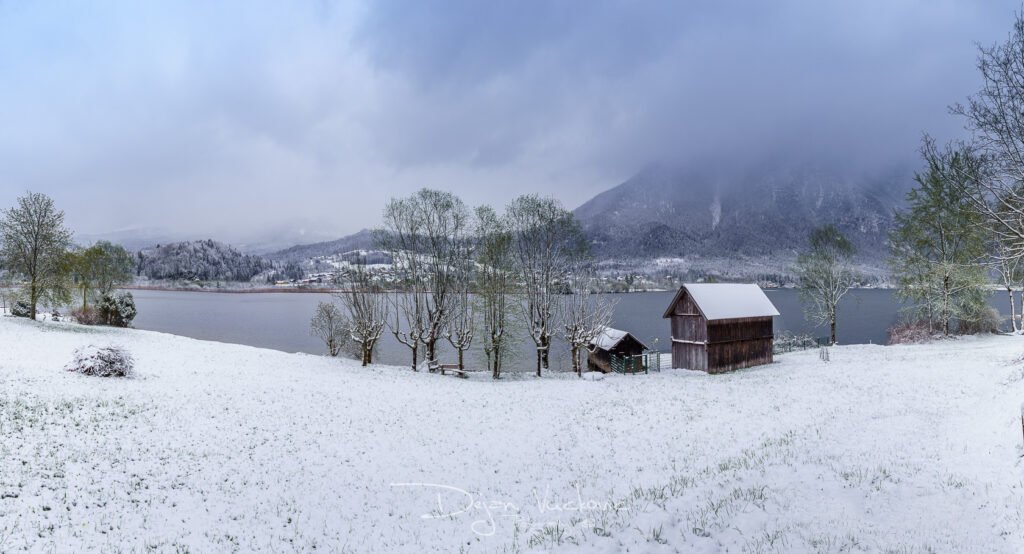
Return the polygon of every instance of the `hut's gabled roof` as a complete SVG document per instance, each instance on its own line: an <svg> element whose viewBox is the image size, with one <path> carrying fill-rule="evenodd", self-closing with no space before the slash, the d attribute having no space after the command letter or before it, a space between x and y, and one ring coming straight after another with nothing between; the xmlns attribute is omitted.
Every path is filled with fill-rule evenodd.
<svg viewBox="0 0 1024 554"><path fill-rule="evenodd" d="M769 317L781 315L759 286L755 284L719 284L683 284L662 316L668 319L685 292L689 294L705 318L710 321L747 318Z"/></svg>
<svg viewBox="0 0 1024 554"><path fill-rule="evenodd" d="M611 350L620 344L627 336L630 337L646 350L648 348L644 344L629 333L625 331L615 329L605 326L602 331L595 339L591 341L590 346L607 351Z"/></svg>

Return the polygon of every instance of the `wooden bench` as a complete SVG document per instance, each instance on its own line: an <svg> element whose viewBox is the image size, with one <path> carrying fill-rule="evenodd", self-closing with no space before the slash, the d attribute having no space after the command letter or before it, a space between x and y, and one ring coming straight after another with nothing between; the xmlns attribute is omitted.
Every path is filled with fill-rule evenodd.
<svg viewBox="0 0 1024 554"><path fill-rule="evenodd" d="M448 372L462 378L468 378L468 371L461 369L455 364L441 364L437 362L430 362L429 367L430 372L440 372L442 376Z"/></svg>

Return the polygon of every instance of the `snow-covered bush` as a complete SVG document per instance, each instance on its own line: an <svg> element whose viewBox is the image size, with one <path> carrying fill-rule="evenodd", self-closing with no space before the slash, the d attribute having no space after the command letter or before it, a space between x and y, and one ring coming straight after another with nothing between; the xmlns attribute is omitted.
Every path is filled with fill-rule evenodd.
<svg viewBox="0 0 1024 554"><path fill-rule="evenodd" d="M111 294L104 294L101 298L98 308L101 320L103 324L119 327L128 327L138 313L131 292L118 292Z"/></svg>
<svg viewBox="0 0 1024 554"><path fill-rule="evenodd" d="M30 306L27 301L22 300L18 300L11 306L11 315L18 317L22 317L26 318L30 316L31 312Z"/></svg>
<svg viewBox="0 0 1024 554"><path fill-rule="evenodd" d="M775 354L811 349L819 346L819 340L812 336L807 334L795 334L784 332L780 332L775 336L773 344L773 350Z"/></svg>
<svg viewBox="0 0 1024 554"><path fill-rule="evenodd" d="M961 334L998 333L1003 322L1003 318L997 310L987 305L983 305L975 308L963 318L958 321L957 332Z"/></svg>
<svg viewBox="0 0 1024 554"><path fill-rule="evenodd" d="M134 367L134 361L131 355L122 347L116 346L99 347L91 345L75 349L73 360L64 368L68 371L79 373L86 375L104 377L131 377Z"/></svg>
<svg viewBox="0 0 1024 554"><path fill-rule="evenodd" d="M97 309L93 307L86 307L82 308L77 308L71 311L71 315L77 323L84 325L98 325L103 322Z"/></svg>

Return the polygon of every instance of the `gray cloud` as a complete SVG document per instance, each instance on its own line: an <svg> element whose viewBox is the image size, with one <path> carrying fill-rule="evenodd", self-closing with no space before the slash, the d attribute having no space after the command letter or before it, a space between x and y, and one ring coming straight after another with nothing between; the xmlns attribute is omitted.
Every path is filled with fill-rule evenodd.
<svg viewBox="0 0 1024 554"><path fill-rule="evenodd" d="M975 42L992 43L1006 36L1016 4L1008 2L925 1L773 2L462 2L228 2L210 5L0 3L0 202L8 206L25 188L53 194L78 231L93 233L130 226L164 228L184 236L214 236L240 241L305 229L311 238L338 235L376 223L384 199L425 186L453 189L472 203L501 203L522 192L553 193L572 207L657 159L696 165L759 163L767 159L843 163L868 169L913 162L921 131L952 138L961 126L945 109L976 88Z"/></svg>

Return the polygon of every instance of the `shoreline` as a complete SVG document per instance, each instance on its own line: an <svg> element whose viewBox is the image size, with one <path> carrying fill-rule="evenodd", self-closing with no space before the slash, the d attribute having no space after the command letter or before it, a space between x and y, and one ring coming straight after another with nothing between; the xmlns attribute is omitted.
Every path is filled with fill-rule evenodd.
<svg viewBox="0 0 1024 554"><path fill-rule="evenodd" d="M308 293L330 294L346 292L346 289L330 288L282 287L223 288L201 287L134 285L127 285L118 287L119 290L132 290L174 292L219 293Z"/></svg>

